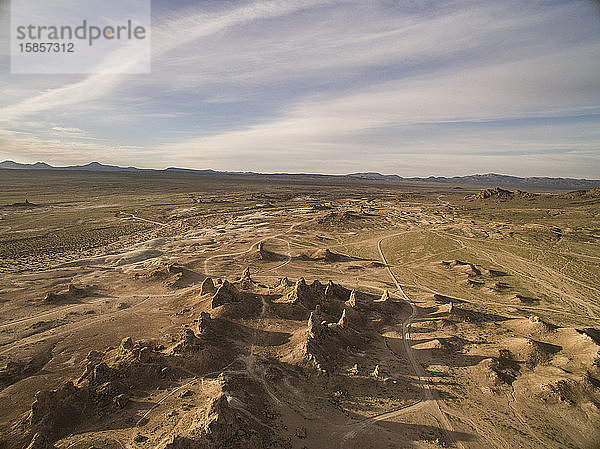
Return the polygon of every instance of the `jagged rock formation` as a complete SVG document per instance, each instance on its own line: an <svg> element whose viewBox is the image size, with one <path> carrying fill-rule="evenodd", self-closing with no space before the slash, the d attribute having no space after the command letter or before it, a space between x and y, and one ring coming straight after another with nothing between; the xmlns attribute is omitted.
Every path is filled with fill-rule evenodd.
<svg viewBox="0 0 600 449"><path fill-rule="evenodd" d="M358 259L345 255L333 252L327 248L325 249L320 249L310 254L302 253L293 257L293 259L297 260L308 261L321 261L327 263L348 262L358 260Z"/></svg>
<svg viewBox="0 0 600 449"><path fill-rule="evenodd" d="M169 263L156 268L134 274L135 278L144 278L154 280L162 280L164 286L177 289L189 286L199 282L203 279L203 276L193 271L178 263Z"/></svg>
<svg viewBox="0 0 600 449"><path fill-rule="evenodd" d="M325 290L325 297L328 299L334 299L345 300L347 299L351 291L345 288L340 285L336 284L329 280Z"/></svg>
<svg viewBox="0 0 600 449"><path fill-rule="evenodd" d="M332 285L333 285L332 281L330 280L325 289L324 294L324 295L326 299L330 299L334 296L333 289Z"/></svg>
<svg viewBox="0 0 600 449"><path fill-rule="evenodd" d="M208 408L205 427L207 434L211 434L212 437L221 442L225 442L231 439L237 432L239 423L237 422L235 412L230 408L229 403L225 394L221 394L220 396L212 400L212 402Z"/></svg>
<svg viewBox="0 0 600 449"><path fill-rule="evenodd" d="M263 242L259 242L257 246L257 251L259 259L264 260L266 260L268 255L267 254L266 250L264 248L264 244Z"/></svg>
<svg viewBox="0 0 600 449"><path fill-rule="evenodd" d="M290 281L287 277L284 277L280 279L278 284L276 288L281 288L285 289L290 287L294 285L294 283Z"/></svg>
<svg viewBox="0 0 600 449"><path fill-rule="evenodd" d="M354 364L348 371L348 374L353 375L355 375L354 376L359 374L359 369L358 364Z"/></svg>
<svg viewBox="0 0 600 449"><path fill-rule="evenodd" d="M290 372L314 369L330 373L341 367L349 355L364 350L367 343L374 335L365 314L394 308L396 304L378 304L375 296L365 296L360 308L355 307L357 293L330 282L326 286L315 280L309 285L302 277L290 288L290 281L284 278L279 282L280 292L274 295L255 293L263 290L243 291L225 279L218 287L207 277L202 286L206 293L216 287L211 303L215 312L198 311L194 322L183 327L179 336L174 337L164 346L124 337L119 345L104 352L93 351L88 354L85 370L76 383L70 382L57 390L40 392L36 397L29 416L23 426L26 432L25 438L37 447L45 441L52 442L112 413L129 413L130 398L137 397L147 391L191 375L199 377L227 368L221 375L223 386L204 407L187 411L195 414L190 429L178 428L174 436L156 447L176 449L232 447L239 448L284 447L267 431L269 427L249 418L249 413L270 425L270 414L266 412L266 394L261 383L256 380L257 364L268 363L254 353L247 355L249 340L253 347L263 344L292 344L292 352L288 367L296 365ZM257 317L257 309L262 316L296 320L296 310L309 313L306 331L298 331L295 335L254 328L229 317L226 312L233 310L239 312L235 318ZM265 372L261 378L277 381L278 374ZM240 280L251 281L249 270L245 270ZM140 443L152 437L139 436Z"/></svg>
<svg viewBox="0 0 600 449"><path fill-rule="evenodd" d="M260 312L263 301L261 296L248 291L254 288L255 283L251 280L246 279L243 281L238 281L231 283L226 280L218 287L211 301L211 307L214 311L212 315L219 318L247 318L256 317ZM249 283L243 286L243 282ZM236 286L240 286L240 291Z"/></svg>
<svg viewBox="0 0 600 449"><path fill-rule="evenodd" d="M48 292L43 300L46 302L53 303L69 301L81 298L89 295L96 287L96 286L87 285L83 287L78 287L71 283L66 291L58 292Z"/></svg>
<svg viewBox="0 0 600 449"><path fill-rule="evenodd" d="M346 255L341 254L333 252L327 248L324 251L322 250L316 252L312 257L313 260L322 260L327 263L346 262L355 260L355 259Z"/></svg>
<svg viewBox="0 0 600 449"><path fill-rule="evenodd" d="M369 374L372 376L377 378L381 376L380 367L381 366L377 365L373 368L375 369Z"/></svg>
<svg viewBox="0 0 600 449"><path fill-rule="evenodd" d="M304 346L303 355L306 361L319 370L324 372L335 369L346 350L359 347L364 341L360 334L349 326L347 313L345 309L342 312L341 316L337 322L328 323L324 320L318 305L314 312L311 313L307 325L307 338Z"/></svg>
<svg viewBox="0 0 600 449"><path fill-rule="evenodd" d="M132 337L124 337L122 341L120 347L122 351L129 351L133 349L134 344L132 339L130 338Z"/></svg>
<svg viewBox="0 0 600 449"><path fill-rule="evenodd" d="M248 280L250 281L251 279L250 267L246 267L243 272L240 278L240 281Z"/></svg>
<svg viewBox="0 0 600 449"><path fill-rule="evenodd" d="M268 447L287 447L258 417L266 416L265 394L262 386L251 379L242 375L234 376L221 374L218 378L222 384L219 393L210 400L206 407L197 411L188 429L182 431L161 445L159 449L216 449L221 448L244 449L260 449Z"/></svg>
<svg viewBox="0 0 600 449"><path fill-rule="evenodd" d="M210 313L202 312L201 313L198 326L199 335L200 334L205 334L209 332L210 328L213 323Z"/></svg>
<svg viewBox="0 0 600 449"><path fill-rule="evenodd" d="M246 290L251 288L254 284L254 282L251 277L250 268L246 267L242 274L237 283L240 287L241 288Z"/></svg>
<svg viewBox="0 0 600 449"><path fill-rule="evenodd" d="M213 294L216 292L216 288L212 278L208 277L202 282L201 286L201 290L200 294L203 295L209 294Z"/></svg>
<svg viewBox="0 0 600 449"><path fill-rule="evenodd" d="M442 264L447 267L456 269L461 272L469 276L480 276L482 272L476 265L468 262L464 262L459 260L453 260L451 261L442 261Z"/></svg>
<svg viewBox="0 0 600 449"><path fill-rule="evenodd" d="M325 297L322 284L315 280L312 284L308 285L304 279L305 278L300 278L296 283L292 291L288 296L293 304L301 304L310 310L314 309L316 305L324 301Z"/></svg>
<svg viewBox="0 0 600 449"><path fill-rule="evenodd" d="M33 434L32 444L37 440L36 444L40 445L42 440L53 441L67 433L81 422L84 411L89 409L88 403L100 401L112 393L121 394L121 386L114 383L107 382L96 389L84 388L78 388L71 382L67 382L61 388L51 391L43 390L36 393L35 398L25 422ZM112 396L109 401L103 401L103 405L109 405L112 401Z"/></svg>
<svg viewBox="0 0 600 449"><path fill-rule="evenodd" d="M325 328L324 322L325 324L324 317L322 314L321 309L319 305L317 305L314 310L310 315L308 321L308 332L311 337L315 338L321 334Z"/></svg>
<svg viewBox="0 0 600 449"><path fill-rule="evenodd" d="M479 363L477 367L484 385L486 385L492 392L497 393L502 392L506 385L510 387L520 374L520 366L514 360L510 351L505 349L500 349L497 357L485 359Z"/></svg>
<svg viewBox="0 0 600 449"><path fill-rule="evenodd" d="M350 292L349 299L345 302L346 306L347 306L351 308L356 308L357 304L356 294L355 290L353 290Z"/></svg>
<svg viewBox="0 0 600 449"><path fill-rule="evenodd" d="M214 309L222 305L230 303L238 302L240 299L240 294L236 288L230 283L225 279L222 284L218 287L212 299L211 306Z"/></svg>
<svg viewBox="0 0 600 449"><path fill-rule="evenodd" d="M344 258L342 255L331 252L329 249L325 249L324 258L325 262L336 262Z"/></svg>
<svg viewBox="0 0 600 449"><path fill-rule="evenodd" d="M188 373L192 370L200 374L226 365L235 356L235 352L225 336L227 329L220 333L217 326L207 313L200 318L200 336L196 336L190 328L183 328L181 340L170 350L166 352L157 351L152 345L142 342L135 342L129 337L124 337L118 348L105 353L93 351L87 355L85 372L80 377L76 383L68 382L58 389L50 391L44 390L37 393L28 415L22 424L30 437L32 448L43 447L42 443L47 444L71 432L83 422L97 418L127 407L132 391L147 388L172 378L180 378L183 372ZM212 412L219 414L221 409L217 407ZM210 431L220 432L218 425ZM213 422L214 415L208 422Z"/></svg>
<svg viewBox="0 0 600 449"><path fill-rule="evenodd" d="M511 191L497 187L495 188L482 189L479 193L467 196L467 199L476 200L497 199L495 200L505 201L510 200L515 198L532 199L537 197L538 195L523 191L519 190Z"/></svg>
<svg viewBox="0 0 600 449"><path fill-rule="evenodd" d="M479 323L495 321L501 321L503 317L495 314L476 311L456 305L461 301L454 298L447 297L440 295L437 296L444 299L440 300L445 304L446 309L445 310L441 308L440 312L448 312L447 320L457 323Z"/></svg>
<svg viewBox="0 0 600 449"><path fill-rule="evenodd" d="M338 322L337 321L337 326L343 329L344 327L345 329L347 325L346 310L344 309L340 318Z"/></svg>
<svg viewBox="0 0 600 449"><path fill-rule="evenodd" d="M258 242L256 256L259 260L267 262L273 262L282 261L287 259L287 257L281 254L276 253L266 249L263 242Z"/></svg>
<svg viewBox="0 0 600 449"><path fill-rule="evenodd" d="M600 198L600 187L596 187L586 190L578 190L566 193L560 196L565 198L574 199L596 198Z"/></svg>

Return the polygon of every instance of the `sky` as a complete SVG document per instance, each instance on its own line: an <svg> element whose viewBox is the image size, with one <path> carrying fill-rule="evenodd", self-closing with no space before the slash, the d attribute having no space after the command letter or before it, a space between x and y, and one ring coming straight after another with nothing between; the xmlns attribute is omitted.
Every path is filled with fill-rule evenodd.
<svg viewBox="0 0 600 449"><path fill-rule="evenodd" d="M0 159L28 163L43 161L57 166L93 162L148 168L179 167L236 171L342 174L369 171L406 176L452 176L494 172L522 176L551 176L600 178L600 2L580 1L289 0L235 1L156 0L152 2L152 68L149 74L104 73L57 75L19 75L10 73L8 20L9 1L0 0ZM125 65L137 55L122 51L116 63Z"/></svg>

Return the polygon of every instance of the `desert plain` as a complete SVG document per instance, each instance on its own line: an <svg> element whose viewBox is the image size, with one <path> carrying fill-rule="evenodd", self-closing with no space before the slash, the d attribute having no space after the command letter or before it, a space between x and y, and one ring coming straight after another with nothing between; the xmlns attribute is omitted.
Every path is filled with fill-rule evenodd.
<svg viewBox="0 0 600 449"><path fill-rule="evenodd" d="M2 170L0 221L0 448L59 449L182 448L600 448L600 193L597 188L583 191L537 191L307 176L300 178L184 173L114 173Z"/></svg>

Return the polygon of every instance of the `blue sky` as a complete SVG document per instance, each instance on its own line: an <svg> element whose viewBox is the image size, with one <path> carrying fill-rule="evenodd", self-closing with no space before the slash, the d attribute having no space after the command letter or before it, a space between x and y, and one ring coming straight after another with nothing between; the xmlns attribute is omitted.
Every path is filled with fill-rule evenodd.
<svg viewBox="0 0 600 449"><path fill-rule="evenodd" d="M385 0L153 1L152 6L152 70L151 74L21 75L9 74L8 37L8 2L1 0L0 59L0 159L65 165L93 161L151 168L174 166L202 169L336 173L375 171L411 176L452 175L492 172L529 176L600 177L600 6L595 1L399 1Z"/></svg>

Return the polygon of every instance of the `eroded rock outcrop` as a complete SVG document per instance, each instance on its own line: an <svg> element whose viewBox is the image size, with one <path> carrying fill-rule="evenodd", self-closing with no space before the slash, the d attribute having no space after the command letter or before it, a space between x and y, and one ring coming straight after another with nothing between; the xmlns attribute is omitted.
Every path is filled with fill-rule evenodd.
<svg viewBox="0 0 600 449"><path fill-rule="evenodd" d="M350 293L348 300L345 302L346 306L352 308L356 308L357 304L356 294L355 290L352 290Z"/></svg>
<svg viewBox="0 0 600 449"><path fill-rule="evenodd" d="M43 300L46 302L52 303L65 302L75 300L88 296L96 289L97 286L87 285L83 287L78 287L72 283L68 285L67 290L59 292L48 292Z"/></svg>
<svg viewBox="0 0 600 449"><path fill-rule="evenodd" d="M251 277L250 268L246 267L241 276L238 280L236 284L242 289L247 290L252 288L254 284L254 282Z"/></svg>
<svg viewBox="0 0 600 449"><path fill-rule="evenodd" d="M346 300L350 294L350 290L347 289L338 284L336 284L330 280L329 280L327 285L325 289L325 298L330 299Z"/></svg>
<svg viewBox="0 0 600 449"><path fill-rule="evenodd" d="M286 277L284 277L280 279L278 284L277 287L285 289L290 287L294 285L295 284Z"/></svg>
<svg viewBox="0 0 600 449"><path fill-rule="evenodd" d="M266 249L263 242L258 242L256 256L260 260L266 262L274 262L286 260L287 256L280 254L274 252Z"/></svg>
<svg viewBox="0 0 600 449"><path fill-rule="evenodd" d="M213 294L216 292L216 287L212 279L213 278L208 277L206 278L205 278L201 285L201 290L200 294L202 295Z"/></svg>
<svg viewBox="0 0 600 449"><path fill-rule="evenodd" d="M295 304L303 304L307 309L312 310L314 309L316 305L323 302L325 298L323 286L320 282L316 281L309 285L305 282L304 278L300 278L296 283L292 291L288 296L290 301Z"/></svg>
<svg viewBox="0 0 600 449"><path fill-rule="evenodd" d="M486 200L490 199L494 200L505 201L514 199L518 198L527 199L534 199L539 195L524 191L518 190L511 191L497 187L495 188L490 188L484 189L477 193L472 195L467 196L466 199L475 200Z"/></svg>
<svg viewBox="0 0 600 449"><path fill-rule="evenodd" d="M41 392L37 395L26 425L29 442L37 434L51 442L76 431L83 425L105 419L115 413L126 415L135 401L129 401L157 388L171 388L174 382L190 376L200 378L207 376L213 382L220 371L224 381L220 391L211 383L210 395L215 397L201 407L182 407L186 413L197 413L189 430L178 428L172 438L157 448L240 448L284 447L280 442L274 443L267 429L273 424L267 410L268 398L259 378L275 384L282 378L277 373L287 369L293 376L315 368L330 374L358 352L366 350L365 344L373 335L366 316L397 306L394 304L378 304L374 295L361 294L362 305L356 308L356 293L331 282L324 286L318 280L309 284L302 278L292 286L286 278L280 281L278 293L258 294L259 290L244 291L237 284L224 281L218 286L208 277L202 285L203 294L212 294L212 313L189 310L195 319L182 328L180 335L172 334L161 344L139 341L126 336L116 348L111 347L104 352L93 351L88 354L85 371L76 384L69 383L57 390ZM308 320L306 330L294 330L295 334L254 327L245 320L259 317ZM292 344L292 354L286 369L257 355L257 346ZM262 371L260 363L276 365L272 372ZM239 280L253 282L247 269ZM251 416L268 424L264 426Z"/></svg>
<svg viewBox="0 0 600 449"><path fill-rule="evenodd" d="M321 371L328 371L336 367L346 351L350 349L359 347L364 341L359 332L352 329L348 324L348 314L346 310L343 310L339 319L337 322L327 323L324 319L320 307L317 306L314 312L312 312L308 321L307 332L307 337L303 351L305 359L316 368Z"/></svg>
<svg viewBox="0 0 600 449"><path fill-rule="evenodd" d="M278 438L263 421L268 414L264 389L260 384L248 377L243 375L225 376L221 374L218 379L222 384L219 392L209 402L204 408L198 410L188 429L184 430L179 429L177 434L158 447L162 449L218 449L222 448L243 449L260 449L270 447L291 447Z"/></svg>
<svg viewBox="0 0 600 449"><path fill-rule="evenodd" d="M482 360L477 366L480 378L482 381L482 387L487 388L493 392L498 393L506 386L510 387L520 374L520 365L515 361L511 352L505 349L500 349L497 357Z"/></svg>
<svg viewBox="0 0 600 449"><path fill-rule="evenodd" d="M346 328L347 325L346 310L344 309L340 318L338 322L336 323L338 327L342 328Z"/></svg>
<svg viewBox="0 0 600 449"><path fill-rule="evenodd" d="M323 314L322 315L321 309L319 305L317 305L314 311L310 314L307 325L309 335L314 338L318 337L325 329L326 326Z"/></svg>
<svg viewBox="0 0 600 449"><path fill-rule="evenodd" d="M237 302L240 300L240 294L236 288L230 283L225 279L222 284L218 287L212 299L211 306L213 309L225 304Z"/></svg>
<svg viewBox="0 0 600 449"><path fill-rule="evenodd" d="M33 437L30 442L25 449L55 449L55 446L51 444L51 442L41 433L36 433Z"/></svg>

